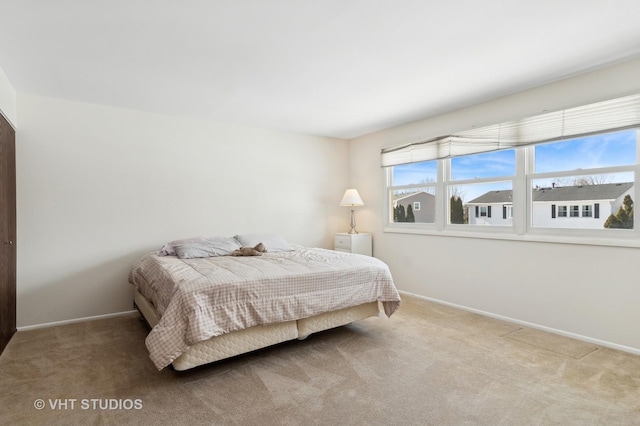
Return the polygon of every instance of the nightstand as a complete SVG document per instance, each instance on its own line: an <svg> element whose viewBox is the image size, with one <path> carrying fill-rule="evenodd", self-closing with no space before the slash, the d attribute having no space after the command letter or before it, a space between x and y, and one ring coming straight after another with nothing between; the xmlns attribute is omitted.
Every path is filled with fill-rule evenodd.
<svg viewBox="0 0 640 426"><path fill-rule="evenodd" d="M350 233L336 233L334 237L334 250L339 251L367 255L372 257L372 235L368 233L348 234Z"/></svg>

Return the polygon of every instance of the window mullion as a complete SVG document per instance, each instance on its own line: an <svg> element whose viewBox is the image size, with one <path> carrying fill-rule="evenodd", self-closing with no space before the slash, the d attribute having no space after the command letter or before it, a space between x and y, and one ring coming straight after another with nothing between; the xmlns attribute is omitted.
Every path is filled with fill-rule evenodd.
<svg viewBox="0 0 640 426"><path fill-rule="evenodd" d="M450 179L450 159L442 159L438 161L438 168L436 190L436 205L435 220L436 228L440 231L444 230L447 221L446 217L448 209L447 208L448 203L446 191L447 184Z"/></svg>
<svg viewBox="0 0 640 426"><path fill-rule="evenodd" d="M527 178L527 174L531 166L532 158L531 151L534 147L522 147L515 150L515 154L516 174L513 183L513 204L514 208L513 221L514 232L519 235L524 235L527 230L527 223L529 223L529 217L530 213L529 206L528 186L530 185Z"/></svg>
<svg viewBox="0 0 640 426"><path fill-rule="evenodd" d="M633 196L634 206L634 212L635 210L635 204L640 198L640 190L637 185L640 174L640 128L636 132L636 163L633 168L634 176L634 187L632 192ZM638 219L638 215L634 214L633 229L636 237L640 236L640 219Z"/></svg>

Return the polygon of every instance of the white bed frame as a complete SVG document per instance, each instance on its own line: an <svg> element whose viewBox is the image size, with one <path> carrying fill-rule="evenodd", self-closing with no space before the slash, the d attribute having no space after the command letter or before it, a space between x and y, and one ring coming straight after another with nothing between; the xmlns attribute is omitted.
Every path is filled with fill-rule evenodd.
<svg viewBox="0 0 640 426"><path fill-rule="evenodd" d="M191 346L172 363L174 369L181 371L266 347L293 339L304 339L313 333L341 326L372 316L379 316L380 310L378 302L372 302L366 304L325 313L303 319L253 327L220 335ZM135 288L134 303L149 325L153 327L159 322L160 317L152 304Z"/></svg>

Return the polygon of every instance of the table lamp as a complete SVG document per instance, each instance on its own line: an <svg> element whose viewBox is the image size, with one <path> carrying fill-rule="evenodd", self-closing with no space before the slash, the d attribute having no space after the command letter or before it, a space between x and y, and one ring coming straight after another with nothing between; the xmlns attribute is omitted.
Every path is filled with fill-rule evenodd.
<svg viewBox="0 0 640 426"><path fill-rule="evenodd" d="M362 199L356 189L347 189L340 203L340 206L353 207L364 206L364 204ZM355 230L356 225L354 211L352 207L351 211L350 222L350 228L349 234L355 234L359 233Z"/></svg>

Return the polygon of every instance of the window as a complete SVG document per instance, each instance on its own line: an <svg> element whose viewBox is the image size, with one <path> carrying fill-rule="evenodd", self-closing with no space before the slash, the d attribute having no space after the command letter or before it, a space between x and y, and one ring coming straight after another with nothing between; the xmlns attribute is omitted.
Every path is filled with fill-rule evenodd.
<svg viewBox="0 0 640 426"><path fill-rule="evenodd" d="M577 205L572 205L570 208L570 217L579 217L580 215L580 207Z"/></svg>
<svg viewBox="0 0 640 426"><path fill-rule="evenodd" d="M567 236L572 238L584 236L608 239L629 238L630 244L640 245L640 231L634 225L633 202L636 197L635 182L639 172L640 94L628 97L475 129L382 151L382 164L387 170L387 188L389 196L389 231L406 229L410 232L458 232L502 235L509 233L514 235ZM412 208L412 221L407 212L408 203ZM429 195L429 203L416 197ZM412 226L399 222L413 222Z"/></svg>
<svg viewBox="0 0 640 426"><path fill-rule="evenodd" d="M615 167L621 172L617 173L598 173L596 169L593 174L585 175L569 175L565 173L560 175L545 173L548 177L543 179L532 179L531 228L532 232L561 228L567 229L606 230L605 223L610 215L616 215L623 204L626 194L633 200L635 173L623 171L636 169L637 165ZM550 208L547 204L556 205L556 217L548 214ZM572 200L580 200L580 204L574 204ZM570 221L562 220L569 217ZM633 229L632 225L626 229Z"/></svg>
<svg viewBox="0 0 640 426"><path fill-rule="evenodd" d="M391 168L389 191L390 205L390 218L392 223L407 223L430 224L435 223L436 193L436 186L438 167L438 161L430 161L420 163L399 165Z"/></svg>
<svg viewBox="0 0 640 426"><path fill-rule="evenodd" d="M512 219L513 217L513 206L511 205L506 205L504 206L503 207L503 219Z"/></svg>
<svg viewBox="0 0 640 426"><path fill-rule="evenodd" d="M445 180L449 200L448 224L463 224L471 227L484 226L512 226L511 217L506 218L500 210L503 204L512 202L512 184L516 169L515 162L515 149L469 155L451 158L448 176ZM468 213L471 208L471 213L464 214L466 209ZM462 220L459 219L462 214Z"/></svg>
<svg viewBox="0 0 640 426"><path fill-rule="evenodd" d="M558 217L567 217L567 206L558 206ZM553 214L552 215L553 217Z"/></svg>

